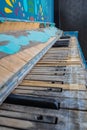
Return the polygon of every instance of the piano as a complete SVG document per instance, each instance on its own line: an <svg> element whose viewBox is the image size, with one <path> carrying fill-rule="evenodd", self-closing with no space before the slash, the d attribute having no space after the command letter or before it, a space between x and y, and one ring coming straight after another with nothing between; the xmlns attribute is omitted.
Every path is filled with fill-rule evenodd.
<svg viewBox="0 0 87 130"><path fill-rule="evenodd" d="M86 64L78 39L78 32L65 32L55 27L55 24L50 22L25 21L20 20L16 19L9 19L10 15L7 19L1 17L1 21L0 26L0 130L87 130L87 91L86 93L87 87ZM10 4L17 2L15 0L11 2L10 0L6 1L9 6L14 6ZM5 11L11 11L6 8L5 7ZM22 4L18 2L19 6ZM34 20L32 17L30 20Z"/></svg>

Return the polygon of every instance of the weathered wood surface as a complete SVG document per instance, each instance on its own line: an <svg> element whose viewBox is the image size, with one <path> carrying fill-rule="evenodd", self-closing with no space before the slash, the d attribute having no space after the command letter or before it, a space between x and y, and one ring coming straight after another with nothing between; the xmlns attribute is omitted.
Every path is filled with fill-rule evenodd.
<svg viewBox="0 0 87 130"><path fill-rule="evenodd" d="M2 126L0 126L1 130L17 130L15 128L11 128Z"/></svg>
<svg viewBox="0 0 87 130"><path fill-rule="evenodd" d="M37 63L37 66L44 66L42 67L47 66L53 66L51 67L56 66L73 66L77 65L82 66L82 65L80 61L74 61L76 62L72 61L66 62L67 61L63 62L65 61L61 61L57 62L45 62Z"/></svg>
<svg viewBox="0 0 87 130"><path fill-rule="evenodd" d="M0 109L0 122L1 128L4 128L4 130L8 130L8 128L15 129L13 128L17 129L30 130L32 129L35 130L54 130L52 129L57 130L84 130L82 129L86 130L87 128L87 112L73 110L69 110L61 109L57 111L58 110L49 110L48 112L48 109L33 108L22 106L18 105L20 106L8 104L3 104ZM28 120L27 118L29 118L28 116L31 112L31 115L33 110L33 115L35 114L39 114L43 115L44 114L45 116L49 116L49 115L51 116L58 117L58 119L57 124L53 125L54 124L42 123L36 122ZM22 116L25 119L21 119ZM18 112L19 114L16 113ZM3 114L2 112L3 110Z"/></svg>
<svg viewBox="0 0 87 130"><path fill-rule="evenodd" d="M87 91L86 90L84 91L85 90L81 91L72 90L68 91L70 90L65 90L61 88L57 89L59 88L52 88L48 87L50 88L38 87L23 86L22 86L17 87L12 93L17 94L34 95L38 95L37 96L39 95L42 96L40 95L50 97L66 98L73 98L78 99L87 100Z"/></svg>
<svg viewBox="0 0 87 130"><path fill-rule="evenodd" d="M82 64L82 61L79 55L78 51L77 46L75 43L76 40L73 38L70 40L72 44L70 44L68 50L66 47L66 55L61 58L62 54L59 53L62 52L64 53L64 48L59 50L57 48L53 48L49 50L47 54L42 58L40 62L38 62L35 66L26 76L20 84L12 93L12 94L22 96L31 96L40 98L55 99L57 103L60 103L60 109L58 110L47 109L31 107L27 106L20 105L10 104L4 103L4 104L0 106L0 128L3 130L12 130L16 129L27 130L87 130L87 94L86 83L85 70ZM38 115L43 116L43 120L37 120ZM74 52L73 53L72 48L76 48ZM26 57L24 61L28 60L27 59ZM55 122L55 117L56 119L56 125ZM75 56L76 53L76 58Z"/></svg>
<svg viewBox="0 0 87 130"><path fill-rule="evenodd" d="M34 23L22 22L3 22L5 23L0 23L0 33L4 32L15 31L19 31L30 30L39 28L40 23L39 25L39 23L35 23L34 21Z"/></svg>
<svg viewBox="0 0 87 130"><path fill-rule="evenodd" d="M87 101L86 103L87 98L86 94L83 90L83 92L74 91L76 92L72 91L68 92L70 91L68 91L62 94L62 92L54 92L50 91L50 89L47 91L35 90L21 89L17 89L12 93L16 94L28 96L31 95L37 97L44 97L42 98L46 97L50 99L52 98L57 100L56 101L60 103L60 108L67 109L83 110L85 110L86 112L87 108ZM57 91L57 90L58 89L54 90Z"/></svg>
<svg viewBox="0 0 87 130"><path fill-rule="evenodd" d="M86 83L84 79L85 78L83 74L83 76L72 75L72 77L70 80L70 75L66 75L60 76L56 75L58 76L53 75L55 76L43 75L28 75L25 79L33 81L32 80L38 81L36 80L41 81L47 81L54 82L52 81L57 82L58 82L62 84L70 84L68 83L75 84L79 84L82 85L80 84L84 85L86 84Z"/></svg>
<svg viewBox="0 0 87 130"><path fill-rule="evenodd" d="M55 68L50 70L50 67L48 67L48 69L42 69L42 68L41 69L34 69L28 75L31 75L32 74L32 75L36 75L37 74L37 75L40 75L41 74L41 75L69 75L71 73L72 70L71 71L63 69L62 70L61 69L57 70L57 68ZM77 73L79 76L82 76L83 75L84 76L85 72L84 70L80 70L79 71L77 70ZM76 74L76 72L73 70L72 75ZM44 67L43 67L44 68Z"/></svg>
<svg viewBox="0 0 87 130"><path fill-rule="evenodd" d="M0 67L0 88L2 88L2 84L4 84L9 78L10 77L14 76L13 75L13 73L9 71L5 68L1 66Z"/></svg>
<svg viewBox="0 0 87 130"><path fill-rule="evenodd" d="M26 86L30 86L35 87L33 86L38 87L48 87L49 88L50 87L55 88L59 88L71 90L86 90L86 86L85 85L71 84L61 84L58 82L53 82L39 81L34 81L26 80L22 80L24 81L20 84Z"/></svg>
<svg viewBox="0 0 87 130"><path fill-rule="evenodd" d="M59 72L63 72L68 73L68 72L80 74L86 73L85 72L84 68L77 66L71 67L73 66L67 67L68 66L56 67L38 67L34 66L32 70L31 70L29 74L35 72L40 73L41 72L45 72L43 71L48 72L53 72L54 71Z"/></svg>
<svg viewBox="0 0 87 130"><path fill-rule="evenodd" d="M0 60L0 88L1 88L0 93L0 104L2 104L2 103L6 98L20 82L30 70L40 59L47 51L56 41L60 36L61 34L60 35L52 37L48 40L48 42L40 44L41 43L35 44L32 43L32 45L28 47L21 50L20 52L13 55L8 55L5 57L1 59ZM19 34L19 31L17 34L18 36L22 34ZM15 32L14 35L16 35ZM20 32L23 33L25 32ZM9 35L11 34L10 32Z"/></svg>

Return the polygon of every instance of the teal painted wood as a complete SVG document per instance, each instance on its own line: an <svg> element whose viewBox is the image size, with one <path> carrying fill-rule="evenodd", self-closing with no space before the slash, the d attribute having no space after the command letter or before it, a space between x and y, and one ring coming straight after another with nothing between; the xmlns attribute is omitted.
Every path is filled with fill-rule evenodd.
<svg viewBox="0 0 87 130"><path fill-rule="evenodd" d="M17 34L15 33L0 34L0 52L8 54L14 54L20 51L23 46L26 47L27 47L27 45L31 44L31 42L35 43L39 43L44 44L52 37L55 36L58 31L58 29L54 27L49 27L51 28L46 28L41 31L40 30L24 31L23 31L21 35L20 34L21 32L18 33L17 31ZM15 36L15 35L19 35L19 36ZM5 46L4 44L5 42Z"/></svg>
<svg viewBox="0 0 87 130"><path fill-rule="evenodd" d="M1 86L0 87L0 106L7 97L15 88L15 87L19 86L18 85L21 81L27 74L34 66L43 56L49 49L50 48L51 48L56 41L61 37L62 33L60 31L60 35L57 36L59 37L57 37L46 47L38 54L30 61L27 63L26 64L23 68L20 69L22 70L18 70L20 71L15 74L14 75L14 76Z"/></svg>

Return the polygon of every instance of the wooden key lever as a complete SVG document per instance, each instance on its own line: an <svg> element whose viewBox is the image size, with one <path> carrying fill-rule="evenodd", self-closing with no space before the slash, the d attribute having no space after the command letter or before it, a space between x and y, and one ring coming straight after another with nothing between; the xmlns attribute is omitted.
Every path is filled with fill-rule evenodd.
<svg viewBox="0 0 87 130"><path fill-rule="evenodd" d="M16 104L17 105L21 105L33 107L36 107L50 109L56 109L56 110L60 109L60 103L56 102L58 101L54 99L50 99L39 97L28 96L20 95L11 94L5 101L5 103Z"/></svg>

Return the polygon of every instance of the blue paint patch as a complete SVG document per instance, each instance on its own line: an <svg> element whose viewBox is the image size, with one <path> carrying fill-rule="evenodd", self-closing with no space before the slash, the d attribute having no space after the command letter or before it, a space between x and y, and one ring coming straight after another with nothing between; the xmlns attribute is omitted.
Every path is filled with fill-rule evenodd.
<svg viewBox="0 0 87 130"><path fill-rule="evenodd" d="M35 1L35 15L37 15L38 11L37 7L38 3L37 0L33 0Z"/></svg>
<svg viewBox="0 0 87 130"><path fill-rule="evenodd" d="M27 32L27 36L20 36L17 38L14 36L6 34L0 34L0 42L4 42L8 41L7 44L7 45L0 46L0 52L6 53L9 54L14 54L20 51L20 50L22 46L26 46L30 44L31 40L32 42L45 43L52 37L55 36L58 31L55 27L49 27L51 28L43 29L43 33L42 31L25 31Z"/></svg>
<svg viewBox="0 0 87 130"><path fill-rule="evenodd" d="M28 11L28 7L27 0L23 0L23 3L25 11L26 13Z"/></svg>

